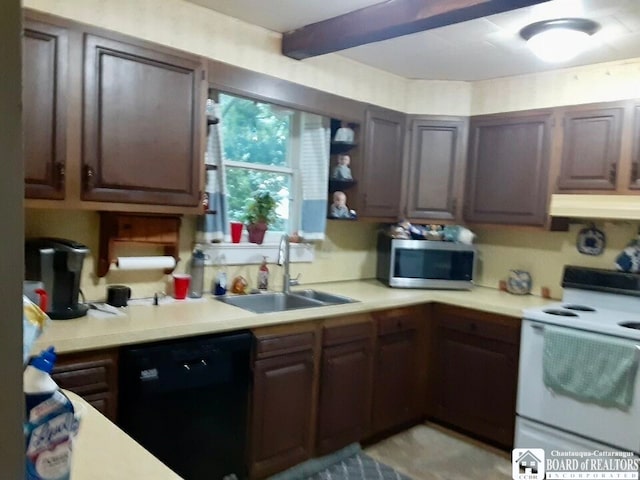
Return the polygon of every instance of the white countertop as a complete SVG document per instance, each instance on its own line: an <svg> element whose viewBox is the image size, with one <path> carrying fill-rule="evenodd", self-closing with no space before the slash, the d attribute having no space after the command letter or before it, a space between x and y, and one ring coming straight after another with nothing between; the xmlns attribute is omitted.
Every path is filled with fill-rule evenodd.
<svg viewBox="0 0 640 480"><path fill-rule="evenodd" d="M158 306L146 305L132 305L125 308L126 316L102 318L83 317L79 319L50 321L43 334L31 350L34 354L53 344L59 353L98 349L189 336L252 328L346 315L415 304L434 302L448 304L520 318L523 309L546 305L553 301L530 295L520 296L478 286L471 291L426 290L388 288L376 280L363 281L337 282L301 286L299 289L311 288L350 297L359 301L354 303L263 314L256 314L218 301L212 296L198 300L177 301Z"/></svg>
<svg viewBox="0 0 640 480"><path fill-rule="evenodd" d="M299 288L311 288L350 297L360 301L356 303L267 314L255 314L209 298L196 301L175 302L157 306L138 305L126 307L127 316L108 318L85 317L63 321L51 321L33 349L35 353L53 344L59 352L68 352L97 349L184 336L219 332L325 318L422 303L438 302L520 318L522 309L542 306L552 302L535 296L517 296L491 289L478 287L471 291L419 290L391 289L374 280L308 285ZM131 479L142 480L173 480L181 478L82 399L71 393L67 392L74 403L82 405L85 410L74 452L72 474L72 479L111 480Z"/></svg>
<svg viewBox="0 0 640 480"><path fill-rule="evenodd" d="M82 411L82 416L78 435L73 445L71 480L123 480L127 479L146 480L180 480L181 478L81 398L71 392L65 391L77 410Z"/></svg>

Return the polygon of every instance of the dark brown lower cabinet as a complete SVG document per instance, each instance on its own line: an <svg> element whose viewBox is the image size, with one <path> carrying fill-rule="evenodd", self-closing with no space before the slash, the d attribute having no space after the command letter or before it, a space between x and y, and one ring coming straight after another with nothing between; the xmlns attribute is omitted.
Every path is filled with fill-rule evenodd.
<svg viewBox="0 0 640 480"><path fill-rule="evenodd" d="M117 384L118 379L117 366L117 350L106 350L73 354L64 354L59 356L52 374L54 381L62 388L76 393L113 422L116 422L118 393Z"/></svg>
<svg viewBox="0 0 640 480"><path fill-rule="evenodd" d="M371 394L373 323L369 321L362 323L323 328L323 345L321 366L316 447L316 454L323 455L339 449L351 443L360 441L368 431L370 414Z"/></svg>
<svg viewBox="0 0 640 480"><path fill-rule="evenodd" d="M252 405L251 432L250 478L263 478L293 466L311 457L311 421L312 417L314 372L314 335L310 333L264 337L257 339L257 359L254 363L254 379Z"/></svg>
<svg viewBox="0 0 640 480"><path fill-rule="evenodd" d="M424 397L426 360L423 356L424 351L420 347L422 340L420 333L424 322L421 308L412 308L396 309L377 313L378 323L378 334L375 355L373 385L372 430L373 435L404 425L422 416Z"/></svg>
<svg viewBox="0 0 640 480"><path fill-rule="evenodd" d="M514 430L518 367L520 320L513 318L455 307L436 305L434 309L435 327L432 368L435 383L432 391L434 407L433 415L436 419L508 448L512 448Z"/></svg>

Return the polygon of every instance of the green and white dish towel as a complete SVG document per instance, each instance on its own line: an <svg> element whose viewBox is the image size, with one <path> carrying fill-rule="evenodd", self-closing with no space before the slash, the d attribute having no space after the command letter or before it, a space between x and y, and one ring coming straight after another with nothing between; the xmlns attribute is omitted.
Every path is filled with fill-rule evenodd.
<svg viewBox="0 0 640 480"><path fill-rule="evenodd" d="M545 386L557 393L563 394L584 402L593 403L606 407L627 410L632 403L638 363L639 350L634 345L623 339L579 330L546 325L544 331L543 379Z"/></svg>

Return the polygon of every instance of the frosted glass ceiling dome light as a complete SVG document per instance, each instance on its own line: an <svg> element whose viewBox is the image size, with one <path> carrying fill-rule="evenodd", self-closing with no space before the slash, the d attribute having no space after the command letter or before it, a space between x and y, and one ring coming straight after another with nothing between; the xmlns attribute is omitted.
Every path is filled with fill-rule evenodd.
<svg viewBox="0 0 640 480"><path fill-rule="evenodd" d="M592 20L580 18L562 18L537 22L529 25L520 30L520 36L527 41L528 46L538 58L548 62L562 62L572 59L589 47L591 43L591 36L599 30L600 25Z"/></svg>

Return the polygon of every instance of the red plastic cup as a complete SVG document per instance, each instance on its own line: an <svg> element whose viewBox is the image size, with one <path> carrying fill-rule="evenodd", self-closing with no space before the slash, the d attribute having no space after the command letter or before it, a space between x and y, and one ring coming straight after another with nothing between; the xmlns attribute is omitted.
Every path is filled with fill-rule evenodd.
<svg viewBox="0 0 640 480"><path fill-rule="evenodd" d="M186 298L190 283L191 279L191 275L187 274L173 274L174 284L174 299L182 300Z"/></svg>
<svg viewBox="0 0 640 480"><path fill-rule="evenodd" d="M230 222L231 235L232 243L240 243L242 233L243 225L241 222Z"/></svg>

